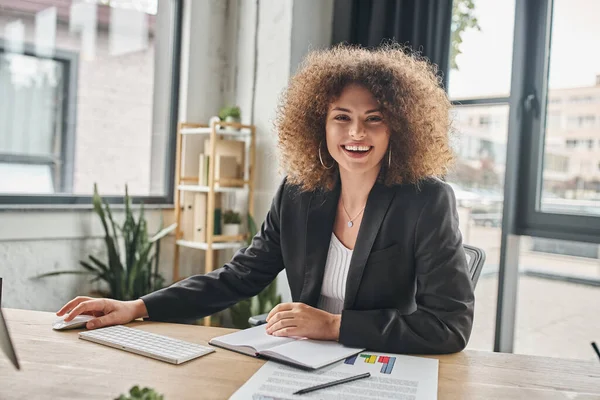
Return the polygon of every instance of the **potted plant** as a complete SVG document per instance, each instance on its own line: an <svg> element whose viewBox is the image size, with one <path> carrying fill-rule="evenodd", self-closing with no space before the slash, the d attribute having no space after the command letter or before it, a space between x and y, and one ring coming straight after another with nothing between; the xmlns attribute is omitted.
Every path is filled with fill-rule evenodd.
<svg viewBox="0 0 600 400"><path fill-rule="evenodd" d="M232 323L235 328L240 329L244 329L250 327L248 319L252 316L270 312L272 308L282 301L281 295L277 294L277 282L276 279L257 295L251 298L243 300L229 308ZM247 220L248 228L247 245L250 246L253 238L257 232L257 226L252 216L248 213Z"/></svg>
<svg viewBox="0 0 600 400"><path fill-rule="evenodd" d="M142 203L137 221L131 209L131 200L126 186L124 202L125 210L125 219L121 225L117 224L113 218L112 212L107 202L102 199L98 193L97 186L94 184L94 192L92 200L94 212L99 216L104 230L104 241L107 253L107 260L101 260L89 254L90 261L79 261L84 270L70 270L56 271L36 276L40 278L65 274L85 274L93 276L90 282L104 281L109 290L98 294L119 300L133 300L163 287L164 279L158 271L160 248L160 240L175 228L175 224L161 230L150 238L148 231ZM124 244L124 249L121 248L120 243Z"/></svg>
<svg viewBox="0 0 600 400"><path fill-rule="evenodd" d="M220 110L219 114L219 118L223 121L230 123L241 123L241 112L239 107L237 106L228 106L230 107L225 107Z"/></svg>
<svg viewBox="0 0 600 400"><path fill-rule="evenodd" d="M129 394L122 394L114 400L163 400L164 396L156 392L154 389L146 387L139 389L141 388L137 385L130 389Z"/></svg>
<svg viewBox="0 0 600 400"><path fill-rule="evenodd" d="M226 236L235 236L240 234L240 230L241 218L240 214L232 210L228 210L223 213L222 219L223 217L223 229L222 233Z"/></svg>

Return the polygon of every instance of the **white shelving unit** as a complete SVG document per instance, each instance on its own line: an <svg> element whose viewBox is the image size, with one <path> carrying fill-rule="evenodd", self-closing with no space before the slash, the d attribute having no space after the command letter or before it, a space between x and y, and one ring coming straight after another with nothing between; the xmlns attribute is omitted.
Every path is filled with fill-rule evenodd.
<svg viewBox="0 0 600 400"><path fill-rule="evenodd" d="M212 243L212 250L234 249L238 249L243 246L245 242L240 241L238 242L222 242ZM202 250L208 250L208 244L205 242L198 242L182 240L177 240L177 245L185 247L197 249Z"/></svg>
<svg viewBox="0 0 600 400"><path fill-rule="evenodd" d="M178 190L183 191L196 192L207 193L211 190L209 186L193 185L180 184L182 185L178 185ZM230 187L222 187L215 184L214 191L220 193L233 193L247 190L246 188Z"/></svg>
<svg viewBox="0 0 600 400"><path fill-rule="evenodd" d="M214 221L215 193L234 193L242 191L248 193L248 211L251 215L253 210L255 143L255 127L251 125L246 125L222 122L217 119L211 121L209 126L195 123L179 122L177 132L176 167L175 185L177 189L175 193L175 208L177 225L176 232L176 245L174 257L173 278L176 281L182 278L179 272L179 254L180 246L205 251L205 272L213 271L214 262L214 251L226 249L237 249L243 246L248 235L227 236L214 234L215 219ZM181 221L182 192L207 193L206 242L196 242L183 239L183 233ZM223 179L219 181L215 179L215 160L216 142L217 138L225 138L246 141L245 150L246 154L243 179ZM208 186L198 185L199 176L182 176L182 155L185 150L185 139L192 135L203 135L210 138L208 177ZM205 319L205 325L210 325L210 317Z"/></svg>
<svg viewBox="0 0 600 400"><path fill-rule="evenodd" d="M240 137L248 137L252 135L250 128L245 128L249 130L242 130L227 128L218 129L218 135ZM189 127L187 128L182 128L180 133L183 135L211 135L211 127L203 127L195 128ZM219 121L218 125L224 125L225 123Z"/></svg>

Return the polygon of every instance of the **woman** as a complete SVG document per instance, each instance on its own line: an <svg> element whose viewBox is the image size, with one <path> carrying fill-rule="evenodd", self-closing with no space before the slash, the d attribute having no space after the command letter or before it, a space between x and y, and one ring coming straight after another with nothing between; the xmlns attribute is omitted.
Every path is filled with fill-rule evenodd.
<svg viewBox="0 0 600 400"><path fill-rule="evenodd" d="M224 267L204 275L197 275L131 302L76 297L58 312L59 316L71 310L68 320L83 312L101 316L89 322L87 328L126 323L136 318L147 317L153 320L169 320L210 315L261 292L285 267L294 303L278 304L268 315L267 333L278 336L302 336L315 339L336 340L345 345L395 353L447 353L459 351L466 346L472 327L474 298L461 238L454 195L450 187L436 177L444 175L452 159L449 143L449 102L430 65L398 47L390 46L373 51L356 48L339 47L310 54L290 83L279 105L277 121L278 144L287 177L279 187L262 227L249 247L238 252Z"/></svg>

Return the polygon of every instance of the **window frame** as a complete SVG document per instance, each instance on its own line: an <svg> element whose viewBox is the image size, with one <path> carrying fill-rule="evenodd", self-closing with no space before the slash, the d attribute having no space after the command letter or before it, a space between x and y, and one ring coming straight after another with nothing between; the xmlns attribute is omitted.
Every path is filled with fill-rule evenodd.
<svg viewBox="0 0 600 400"><path fill-rule="evenodd" d="M174 205L175 159L176 143L179 103L179 94L183 16L183 0L170 0L173 14L173 39L171 43L170 77L168 128L168 136L165 160L165 196L131 196L132 203L137 204L166 205L170 206ZM67 117L63 119L63 135L61 146L62 160L64 167L61 171L63 175L63 185L65 189L72 189L73 182L73 169L75 150L77 105L75 101L68 101L68 99L76 98L78 77L78 54L56 49L52 59L68 63L65 74L68 78L63 110ZM92 208L92 195L44 194L0 194L0 209L27 208L33 207L42 209L69 208L74 206ZM11 157L5 155L6 159L19 160L23 159L28 163L47 164L51 161L46 157L31 157L21 158L17 156ZM123 204L123 196L103 196L104 200L111 204ZM42 58L51 58L36 55L31 44L26 43L24 47L24 54Z"/></svg>
<svg viewBox="0 0 600 400"><path fill-rule="evenodd" d="M592 214L582 215L542 211L541 206L544 166L546 126L549 114L548 101L549 59L551 47L553 0L541 0L527 6L528 22L532 30L520 38L514 37L522 44L524 51L522 57L528 59L523 65L520 94L511 98L511 107L518 111L512 127L521 143L521 148L517 155L522 169L516 189L516 220L511 224L509 233L525 236L533 236L554 239L596 243L600 243L600 217Z"/></svg>
<svg viewBox="0 0 600 400"><path fill-rule="evenodd" d="M503 104L508 103L509 112L504 193L496 317L494 351L513 352L517 306L519 274L520 238L524 236L593 243L600 243L600 216L567 214L561 214L538 210L536 205L540 204L543 182L546 130L550 111L549 104L557 104L566 100L555 97L551 103L547 89L549 74L549 60L552 26L553 0L515 1L515 13L510 96L505 98L451 99L452 106Z"/></svg>
<svg viewBox="0 0 600 400"><path fill-rule="evenodd" d="M516 2L512 73L504 196L504 208L502 225L494 351L513 352L516 320L519 276L520 236L527 236L581 242L600 243L600 218L592 215L557 214L537 210L543 186L546 122L545 114L548 110L549 96L547 89L549 73L549 57L553 0Z"/></svg>
<svg viewBox="0 0 600 400"><path fill-rule="evenodd" d="M74 143L77 112L77 103L69 101L77 96L79 61L79 55L74 52L61 49L56 49L51 57L37 55L34 46L29 43L24 43L22 55L43 59L52 60L61 63L63 67L65 80L63 88L62 121L60 136L61 150L60 157L36 155L20 155L0 153L0 162L41 165L50 165L54 177L58 168L61 178L59 187L55 186L55 190L66 192L72 190L73 182L72 173L73 169L75 148ZM0 55L5 53L6 41L0 38ZM3 204L2 197L13 197L0 194L0 205ZM13 196L16 197L23 198L23 196Z"/></svg>

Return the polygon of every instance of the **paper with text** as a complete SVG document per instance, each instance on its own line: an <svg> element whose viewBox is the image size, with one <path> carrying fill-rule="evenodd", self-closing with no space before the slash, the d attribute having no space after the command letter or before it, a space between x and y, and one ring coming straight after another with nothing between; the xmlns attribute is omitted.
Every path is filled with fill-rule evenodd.
<svg viewBox="0 0 600 400"><path fill-rule="evenodd" d="M436 400L438 384L438 360L418 357L370 352L366 351L316 371L305 371L272 362L268 362L243 385L230 399L275 400L301 399L346 400L394 399L399 400ZM347 377L356 375L370 371L371 377L331 387L302 395L292 395L298 390Z"/></svg>

